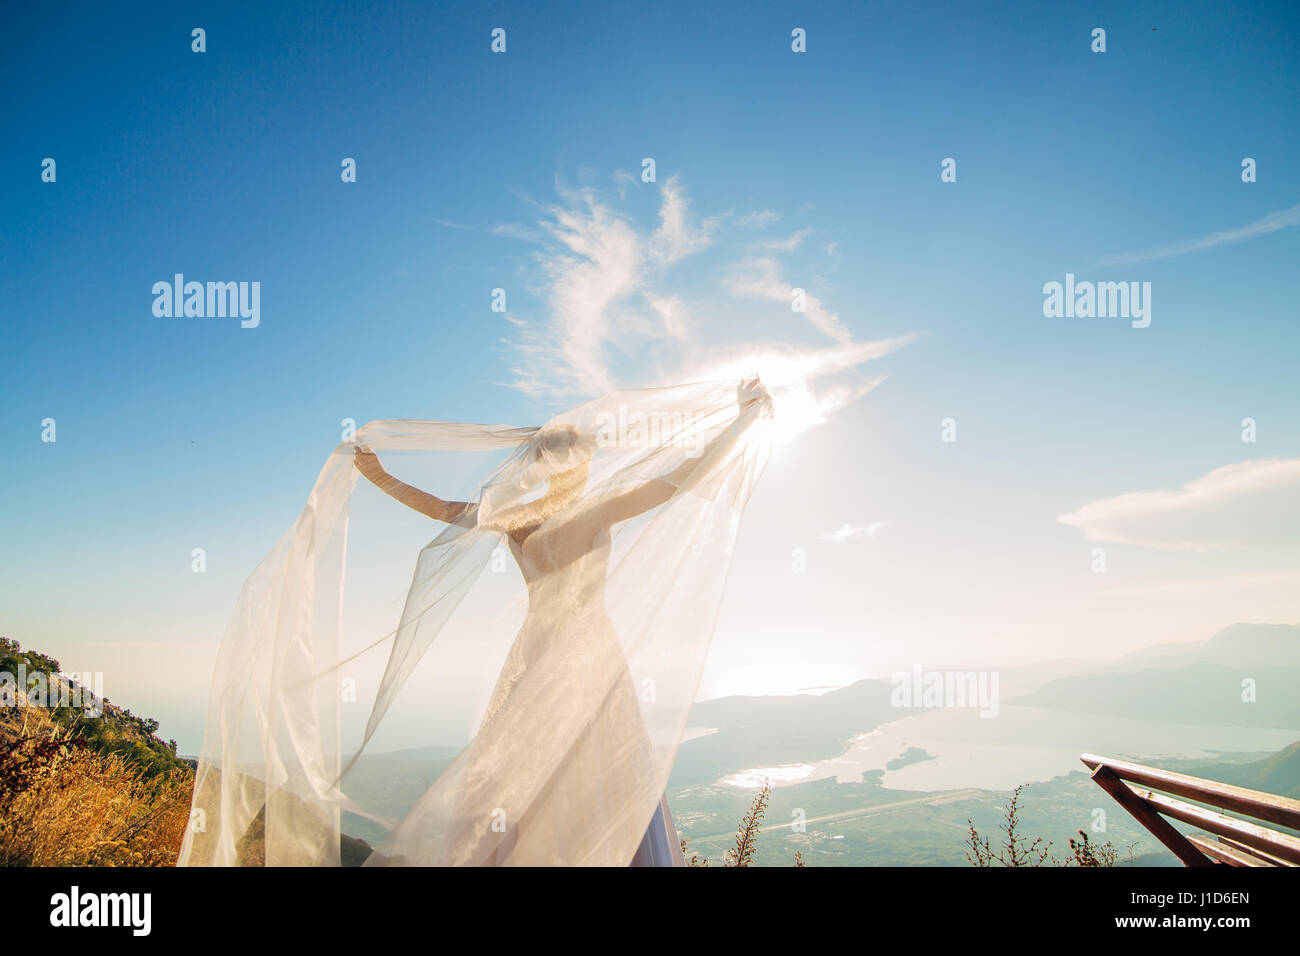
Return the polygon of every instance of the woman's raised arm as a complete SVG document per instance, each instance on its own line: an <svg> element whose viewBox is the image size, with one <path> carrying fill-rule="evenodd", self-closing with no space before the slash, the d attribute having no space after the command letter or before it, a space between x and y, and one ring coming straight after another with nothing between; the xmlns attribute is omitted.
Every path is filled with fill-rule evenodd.
<svg viewBox="0 0 1300 956"><path fill-rule="evenodd" d="M600 502L597 511L602 522L607 526L632 518L666 502L683 486L703 463L726 454L749 426L765 411L770 412L771 399L766 390L756 378L742 383L738 390L738 415L734 422L711 440L698 457L688 459L673 472L628 491L620 493Z"/></svg>
<svg viewBox="0 0 1300 956"><path fill-rule="evenodd" d="M396 500L418 512L436 520L455 524L472 507L470 503L446 501L403 482L387 473L375 453L357 446L354 461L357 470L379 489Z"/></svg>

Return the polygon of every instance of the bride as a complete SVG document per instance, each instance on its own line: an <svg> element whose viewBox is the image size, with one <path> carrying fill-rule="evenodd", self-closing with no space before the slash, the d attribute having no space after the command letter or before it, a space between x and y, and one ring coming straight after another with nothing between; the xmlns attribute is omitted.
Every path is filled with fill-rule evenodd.
<svg viewBox="0 0 1300 956"><path fill-rule="evenodd" d="M557 417L538 429L403 422L374 423L359 431L350 456L352 469L397 501L445 527L421 554L364 739L368 740L428 644L453 615L481 566L482 541L508 546L526 589L526 610L472 740L391 826L367 864L512 865L680 865L680 849L663 794L698 680L741 510L766 458L757 423L771 417L771 401L758 379L616 393ZM249 817L265 808L266 863L336 863L339 810L379 819L350 786L337 737L336 709L321 681L338 666L337 622L317 613L308 624L284 620L285 590L314 594L342 573L344 545L328 545L346 523L351 488L335 459L324 470L303 517L246 587L219 662L193 806L209 825L187 837L181 863L233 863ZM513 445L515 450L480 488L476 501L446 500L392 476L375 449L466 449ZM281 681L255 693L253 721L263 743L251 761L231 745L248 709L221 675L232 667L232 650L242 662L264 654L305 665L316 680ZM630 546L615 550L615 537L639 524ZM292 553L305 536L314 555Z"/></svg>

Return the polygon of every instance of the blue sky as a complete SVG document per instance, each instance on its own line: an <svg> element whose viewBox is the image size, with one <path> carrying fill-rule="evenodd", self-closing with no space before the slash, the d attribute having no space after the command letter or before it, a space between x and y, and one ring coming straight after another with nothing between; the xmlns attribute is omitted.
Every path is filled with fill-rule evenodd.
<svg viewBox="0 0 1300 956"><path fill-rule="evenodd" d="M1243 227L1298 204L1300 14L1293 5L1133 4L570 4L214 5L14 10L1 40L0 264L5 410L12 432L0 481L0 629L73 665L131 667L130 704L192 733L185 697L206 686L203 662L178 656L175 698L139 674L170 659L158 647L212 649L244 576L299 511L344 417L536 422L574 402L552 390L516 388L525 326L555 344L564 326L551 298L557 209L589 219L602 209L645 238L675 195L701 248L653 273L655 295L678 296L709 355L778 342L806 350L839 345L778 302L735 292L758 262L772 262L781 282L807 288L858 342L916 336L864 372L889 379L778 454L750 520L751 547L736 572L741 597L785 577L792 547L810 551L810 573L788 587L825 617L802 618L802 680L827 684L878 668L867 646L953 659L975 647L992 659L1110 653L1240 619L1300 619L1290 586L1258 583L1297 570L1296 552L1261 539L1190 550L1112 528L1107 588L1167 588L1244 574L1263 592L1223 586L1213 607L1107 602L1087 564L1092 543L1057 516L1129 493L1177 489L1228 464L1300 456L1296 296L1300 233L1293 225L1190 253L1107 266L1101 260ZM796 624L732 603L707 689L769 691ZM1042 285L1065 276L1153 283L1152 327L1138 331L1119 319L1044 319ZM154 317L151 286L178 271L195 280L259 280L262 324ZM670 337L645 349L614 337L587 346L618 385L652 385L706 365ZM833 528L890 522L877 541L822 539ZM492 288L508 289L511 320L489 309ZM196 541L209 550L209 574L188 571ZM957 419L959 442L940 444L939 421ZM489 52L491 28L507 29L507 53ZM357 159L358 182L340 182L341 158ZM790 52L791 28L807 30L807 54ZM942 158L957 159L957 183L940 183ZM1258 442L1242 444L1239 422L1258 420ZM1241 182L1241 158L1257 160L1258 182ZM58 443L39 441L44 418L57 419ZM207 53L190 52L193 27L207 30ZM1107 52L1090 52L1090 31L1106 28ZM645 156L656 158L657 183L639 181ZM57 182L41 182L42 158L57 160Z"/></svg>

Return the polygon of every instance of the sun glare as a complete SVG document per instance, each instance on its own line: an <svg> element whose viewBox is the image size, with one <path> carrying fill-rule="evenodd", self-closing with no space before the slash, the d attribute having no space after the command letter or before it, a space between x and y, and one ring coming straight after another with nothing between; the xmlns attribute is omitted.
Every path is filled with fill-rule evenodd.
<svg viewBox="0 0 1300 956"><path fill-rule="evenodd" d="M868 383L856 389L832 387L818 394L810 385L811 380L828 372L844 370L819 368L815 362L811 366L807 355L788 355L777 352L762 352L729 362L710 371L706 377L713 379L740 378L757 374L771 395L773 402L773 418L765 424L765 432L772 444L785 445L807 430L826 421L831 414L870 388L875 383Z"/></svg>
<svg viewBox="0 0 1300 956"><path fill-rule="evenodd" d="M774 412L770 434L775 444L786 444L805 431L825 421L826 417L821 406L812 392L806 385L799 383L772 389Z"/></svg>

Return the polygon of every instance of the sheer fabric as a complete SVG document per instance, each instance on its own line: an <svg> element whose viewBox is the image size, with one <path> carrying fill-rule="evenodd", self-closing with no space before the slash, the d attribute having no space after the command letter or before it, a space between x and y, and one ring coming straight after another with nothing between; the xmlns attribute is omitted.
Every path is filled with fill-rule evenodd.
<svg viewBox="0 0 1300 956"><path fill-rule="evenodd" d="M392 420L371 422L331 453L300 516L245 583L218 655L182 865L339 865L341 818L363 822L377 845L366 865L628 865L659 806L703 667L743 509L766 461L772 401L758 379L614 392L555 417L539 428ZM361 503L357 448L379 455L398 477L423 469L413 484L435 496L450 492L430 485L486 461L487 474L435 524L387 499ZM456 741L441 771L404 790L393 783L400 754L386 755L375 738L414 741L458 700L466 716L465 741ZM396 615L371 614L369 631L346 616L400 577L406 584ZM416 555L385 528L397 510L433 537ZM373 659L374 680L360 705L349 699L349 679ZM256 833L263 847L249 853Z"/></svg>

